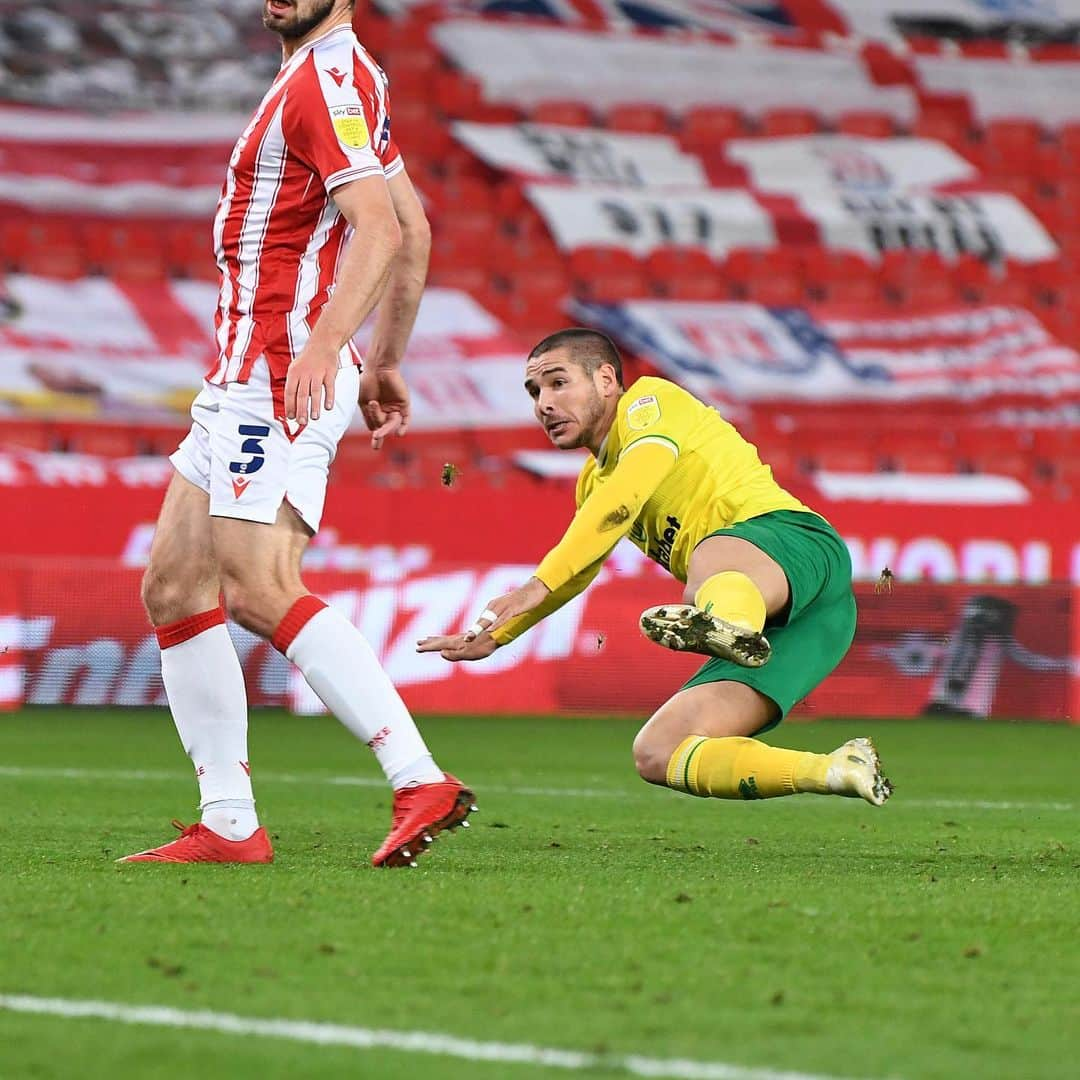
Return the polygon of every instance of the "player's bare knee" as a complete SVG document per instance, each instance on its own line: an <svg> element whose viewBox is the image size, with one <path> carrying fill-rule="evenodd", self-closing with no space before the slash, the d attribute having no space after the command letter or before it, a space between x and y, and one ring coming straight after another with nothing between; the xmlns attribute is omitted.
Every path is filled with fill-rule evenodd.
<svg viewBox="0 0 1080 1080"><path fill-rule="evenodd" d="M664 785L666 781L667 769L670 754L655 736L649 734L643 729L636 737L633 746L633 754L635 767L640 777L649 783Z"/></svg>
<svg viewBox="0 0 1080 1080"><path fill-rule="evenodd" d="M143 605L152 624L156 626L161 626L195 613L187 610L188 605L185 601L188 594L181 581L174 577L161 572L151 564L144 573L141 584L141 597Z"/></svg>

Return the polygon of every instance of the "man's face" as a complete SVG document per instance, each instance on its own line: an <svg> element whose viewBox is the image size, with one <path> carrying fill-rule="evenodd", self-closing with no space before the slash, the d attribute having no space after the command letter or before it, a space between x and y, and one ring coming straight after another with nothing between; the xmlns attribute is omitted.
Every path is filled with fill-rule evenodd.
<svg viewBox="0 0 1080 1080"><path fill-rule="evenodd" d="M560 449L574 449L591 444L605 413L604 403L596 382L596 378L570 359L568 350L560 347L527 362L525 386L533 400L535 415L544 428L553 444Z"/></svg>
<svg viewBox="0 0 1080 1080"><path fill-rule="evenodd" d="M328 16L335 6L336 0L265 0L263 11L264 26L285 39L297 39L305 36Z"/></svg>

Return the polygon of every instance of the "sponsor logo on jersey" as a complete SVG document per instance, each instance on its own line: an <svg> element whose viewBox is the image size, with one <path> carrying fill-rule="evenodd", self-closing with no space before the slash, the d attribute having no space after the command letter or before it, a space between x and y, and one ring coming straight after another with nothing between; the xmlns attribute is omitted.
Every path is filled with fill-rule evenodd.
<svg viewBox="0 0 1080 1080"><path fill-rule="evenodd" d="M361 149L369 144L370 136L362 107L357 105L332 106L329 111L333 127L339 139L344 145L356 149Z"/></svg>
<svg viewBox="0 0 1080 1080"><path fill-rule="evenodd" d="M673 515L669 515L666 519L667 528L657 539L657 543L651 547L647 553L651 558L670 572L670 561L673 547L681 527L681 522Z"/></svg>
<svg viewBox="0 0 1080 1080"><path fill-rule="evenodd" d="M240 424L238 428L238 434L245 437L241 445L240 453L251 456L246 460L234 460L229 463L229 470L232 475L232 484L235 498L240 499L250 482L251 476L262 468L265 461L265 451L261 441L270 435L270 427L263 425Z"/></svg>
<svg viewBox="0 0 1080 1080"><path fill-rule="evenodd" d="M638 398L628 408L626 416L628 427L632 430L637 431L645 429L660 419L661 411L657 398L653 394Z"/></svg>

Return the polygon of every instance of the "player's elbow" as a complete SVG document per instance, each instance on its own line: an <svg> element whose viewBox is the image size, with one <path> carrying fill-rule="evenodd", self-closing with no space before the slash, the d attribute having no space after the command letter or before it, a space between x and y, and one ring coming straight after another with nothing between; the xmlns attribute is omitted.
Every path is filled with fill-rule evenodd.
<svg viewBox="0 0 1080 1080"><path fill-rule="evenodd" d="M396 258L403 246L403 234L401 226L396 218L389 217L380 221L371 239L392 259Z"/></svg>
<svg viewBox="0 0 1080 1080"><path fill-rule="evenodd" d="M426 214L421 211L416 214L399 221L402 238L402 248L412 254L426 257L430 251L432 242L432 230Z"/></svg>

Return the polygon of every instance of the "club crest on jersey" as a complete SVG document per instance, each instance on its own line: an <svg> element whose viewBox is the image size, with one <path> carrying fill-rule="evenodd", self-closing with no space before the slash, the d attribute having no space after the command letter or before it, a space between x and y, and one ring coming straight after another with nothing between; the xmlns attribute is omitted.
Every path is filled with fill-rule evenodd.
<svg viewBox="0 0 1080 1080"><path fill-rule="evenodd" d="M628 407L626 415L627 424L630 429L636 431L645 429L660 419L661 411L657 398L653 395L647 395L637 399Z"/></svg>
<svg viewBox="0 0 1080 1080"><path fill-rule="evenodd" d="M369 144L370 136L362 107L357 105L332 106L329 111L333 127L339 139L344 145L356 149L361 149Z"/></svg>

